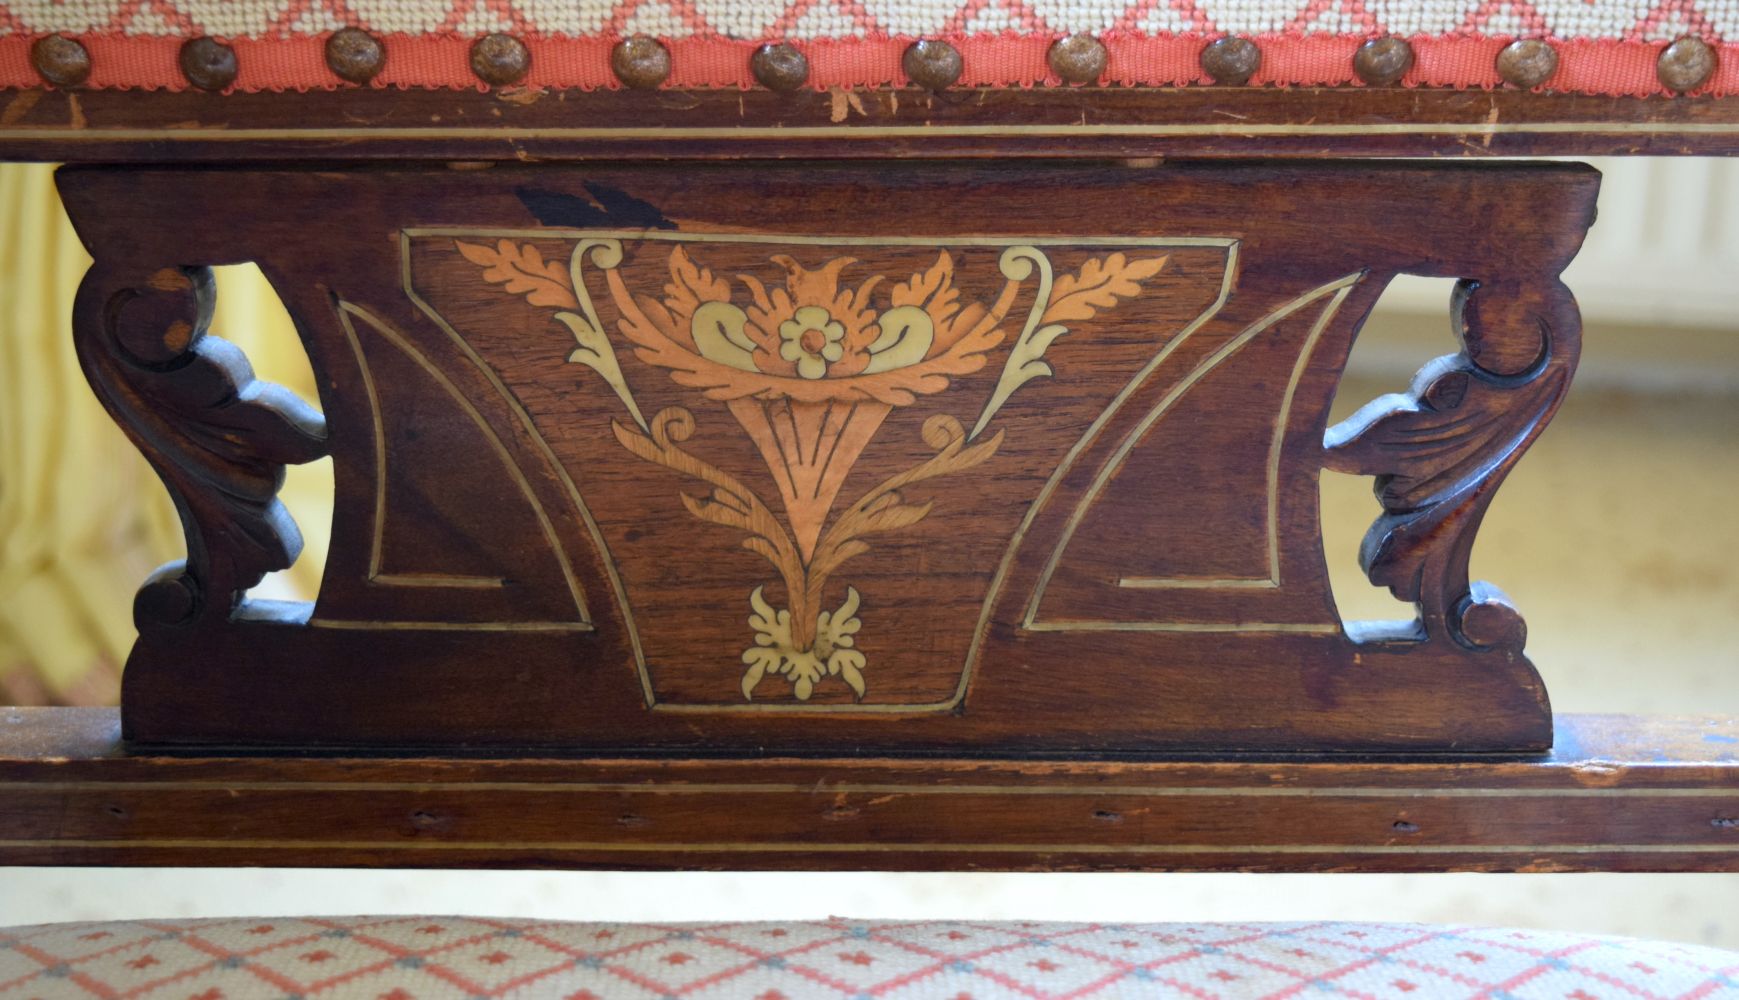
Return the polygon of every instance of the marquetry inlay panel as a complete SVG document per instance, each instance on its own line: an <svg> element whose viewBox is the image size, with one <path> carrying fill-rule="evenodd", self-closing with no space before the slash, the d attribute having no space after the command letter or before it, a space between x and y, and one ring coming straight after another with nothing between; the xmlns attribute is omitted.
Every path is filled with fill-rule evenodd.
<svg viewBox="0 0 1739 1000"><path fill-rule="evenodd" d="M62 187L99 260L80 302L79 339L98 391L164 473L189 522L191 556L143 590L125 707L130 736L147 741L636 747L1068 750L1532 748L1549 740L1549 713L1516 609L1466 568L1484 506L1566 391L1577 348L1576 306L1558 279L1588 224L1597 175L1580 167L975 167L916 163L872 168L807 165L667 169L513 168L312 173L70 170ZM1326 417L1358 326L1392 276L1402 272L1462 278L1452 309L1464 350L1427 365L1411 393L1384 398L1331 432ZM295 314L323 387L318 427L261 383L211 330L204 266L258 260ZM1343 626L1328 588L1317 515L1317 476L1324 466L1379 478L1363 560L1372 579L1420 608L1417 622ZM241 592L294 555L273 480L282 465L330 453L338 470L332 550L319 598L309 606L253 604ZM146 223L145 214L198 196L219 223L196 232ZM244 418L187 373L204 365L258 411ZM261 210L266 203L329 208L334 218ZM1526 194L1529 217L1497 210Z"/></svg>

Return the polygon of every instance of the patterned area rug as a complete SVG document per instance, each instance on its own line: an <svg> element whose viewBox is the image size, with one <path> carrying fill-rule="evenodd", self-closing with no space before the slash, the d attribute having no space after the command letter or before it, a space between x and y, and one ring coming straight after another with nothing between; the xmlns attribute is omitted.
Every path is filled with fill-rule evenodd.
<svg viewBox="0 0 1739 1000"><path fill-rule="evenodd" d="M135 998L199 1000L560 998L564 1000L1014 1000L1097 998L1272 998L1333 995L1354 998L1486 998L1496 1000L1641 1000L1739 998L1739 953L1668 943L1525 930L1395 924L1126 924L828 921L779 923L647 924L566 923L449 917L348 918L157 921L47 925L0 930L0 999Z"/></svg>

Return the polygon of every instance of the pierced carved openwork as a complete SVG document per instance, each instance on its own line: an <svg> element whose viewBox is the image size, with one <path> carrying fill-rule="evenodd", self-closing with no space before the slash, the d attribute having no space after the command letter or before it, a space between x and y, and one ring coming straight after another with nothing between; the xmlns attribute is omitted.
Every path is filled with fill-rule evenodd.
<svg viewBox="0 0 1739 1000"><path fill-rule="evenodd" d="M106 407L155 468L169 490L186 532L188 559L162 567L138 593L134 616L141 630L227 619L267 573L290 567L302 549L302 536L278 497L287 465L311 462L327 453L322 415L284 388L256 380L245 356L231 343L208 333L217 294L210 267L166 267L148 271L99 263L88 273L75 301L74 334L82 369Z"/></svg>
<svg viewBox="0 0 1739 1000"><path fill-rule="evenodd" d="M1494 589L1468 580L1468 554L1490 496L1561 400L1575 362L1576 307L1558 278L1589 224L1597 175L1582 167L1395 165L1109 167L914 165L894 171L834 165L353 171L66 171L62 187L99 260L80 305L80 340L95 386L178 494L191 534L188 569L146 586L141 616L182 626L144 629L126 672L126 727L138 741L408 745L541 745L593 750L701 747L717 751L1356 751L1535 750L1550 743L1550 712L1517 615ZM1327 413L1358 328L1390 279L1401 272L1463 279L1456 303L1465 351L1428 367L1409 395L1383 398L1330 432ZM270 388L204 329L210 290L199 266L121 281L130 260L261 261L296 320L321 383L329 427ZM1384 511L1364 549L1370 578L1420 607L1416 626L1388 631L1343 627L1328 586L1316 505L1323 468L1377 477ZM294 552L294 532L272 497L283 465L330 452L336 474L333 544L317 601L265 613L237 596ZM228 224L200 231L116 225L96 212L123 188L140 205L203 199ZM344 209L342 241L258 208L266 199ZM1526 225L1501 209L1526 202Z"/></svg>
<svg viewBox="0 0 1739 1000"><path fill-rule="evenodd" d="M1580 318L1570 291L1553 276L1535 284L1458 282L1451 305L1454 327L1464 348L1460 354L1439 358L1420 371L1408 392L1376 399L1326 434L1325 466L1337 471L1373 476L1383 511L1361 545L1360 563L1373 582L1419 607L1422 638L1455 642L1471 649L1521 653L1526 637L1526 623L1502 592L1489 583L1470 581L1469 564L1478 527L1498 487L1553 414L1569 387L1580 348Z"/></svg>

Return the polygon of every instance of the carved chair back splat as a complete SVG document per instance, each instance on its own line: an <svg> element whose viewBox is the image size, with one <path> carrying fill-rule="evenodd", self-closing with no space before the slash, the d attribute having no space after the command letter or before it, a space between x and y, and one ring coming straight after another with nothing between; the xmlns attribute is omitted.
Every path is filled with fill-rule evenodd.
<svg viewBox="0 0 1739 1000"><path fill-rule="evenodd" d="M0 711L0 863L414 865L730 868L1436 870L1739 868L1739 719L1553 716L1518 609L1468 569L1483 512L1569 390L1581 340L1576 300L1560 278L1593 221L1599 173L1579 164L1348 159L1442 153L1730 152L1739 116L1728 96L1668 101L1563 93L1235 88L946 90L962 70L937 48L909 60L930 98L784 88L808 63L762 49L755 93L669 90L672 52L643 43L616 52L623 93L321 91L302 95L43 91L0 123L0 156L66 156L59 190L94 263L76 299L73 337L91 387L170 488L189 549L139 590L121 710ZM1328 417L1359 327L1396 275L1456 278L1448 353L1335 427ZM287 306L320 384L318 401L263 383L212 322L215 266L257 262ZM1416 607L1412 621L1343 623L1328 586L1317 504L1322 470L1372 477L1380 509L1358 555L1370 581ZM336 472L331 556L311 602L262 602L247 592L297 557L301 536L277 496L286 467L330 456ZM506 35L469 52L479 78L529 71ZM346 35L332 64L366 80L380 53ZM1049 64L1065 81L1097 53L1073 42ZM1213 64L1235 77L1249 52L1226 45ZM237 68L204 49L188 75Z"/></svg>
<svg viewBox="0 0 1739 1000"><path fill-rule="evenodd" d="M141 638L125 677L126 736L145 745L550 746L578 750L1104 752L1167 749L1541 751L1552 739L1545 691L1523 654L1524 624L1498 591L1468 580L1467 558L1484 505L1567 389L1579 342L1575 303L1558 279L1590 220L1598 175L1581 167L1301 166L977 166L919 163L870 170L852 166L555 169L309 171L69 169L62 181L76 223L100 255L76 307L80 352L98 390L171 484L195 542L187 565L158 574L137 602ZM1453 309L1466 349L1325 435L1326 416L1357 325L1396 272L1463 278ZM208 264L252 259L279 282L321 378L325 419L259 382L201 322L212 306ZM1321 467L1378 477L1383 510L1364 552L1373 580L1420 606L1417 622L1342 628L1327 586L1315 509ZM244 592L293 555L297 535L272 493L284 466L327 454L338 468L333 553L313 605L256 605ZM131 236L125 259L100 250L146 221L99 205L172 205L197 196L228 224L195 235ZM303 251L297 214L258 213L258 204L315 205L335 196L349 205L350 240Z"/></svg>

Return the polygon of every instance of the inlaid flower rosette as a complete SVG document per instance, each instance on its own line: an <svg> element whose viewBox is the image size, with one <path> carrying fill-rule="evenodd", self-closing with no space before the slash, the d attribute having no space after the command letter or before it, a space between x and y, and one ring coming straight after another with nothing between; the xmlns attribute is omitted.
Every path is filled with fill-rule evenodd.
<svg viewBox="0 0 1739 1000"><path fill-rule="evenodd" d="M708 259L708 248L588 236L574 241L565 262L527 241L454 239L453 245L482 280L547 312L547 321L572 333L568 361L591 370L575 379L579 391L611 390L620 406L608 430L628 453L675 473L682 504L691 518L729 530L777 574L747 591L747 648L718 651L720 664L737 663L734 684L746 701L771 696L770 678L782 678L787 696L806 703L824 684L841 683L860 701L875 677L872 656L858 644L874 627L888 643L902 631L897 617L874 618L874 596L853 585L850 563L873 549L872 537L910 532L934 511L927 483L978 469L1000 451L1008 432L996 419L1009 398L1033 381L1056 374L1044 357L1058 338L1139 296L1169 262L1166 253L1112 251L1091 255L1060 275L1044 249L1023 243L959 256L945 248L932 250L928 265L909 273L887 273L831 246L768 254L729 278ZM933 412L917 424L928 455L887 472L884 459L859 491L844 489L887 423L923 397L961 395L958 412ZM723 418L733 421L757 453L772 489L691 443L699 423ZM662 256L663 287L630 280L623 262L630 253ZM665 379L684 392L681 402L649 412L641 404L649 379ZM998 374L987 395L956 393L962 381L987 369ZM963 291L958 275L965 266L994 271L973 276L973 291Z"/></svg>

